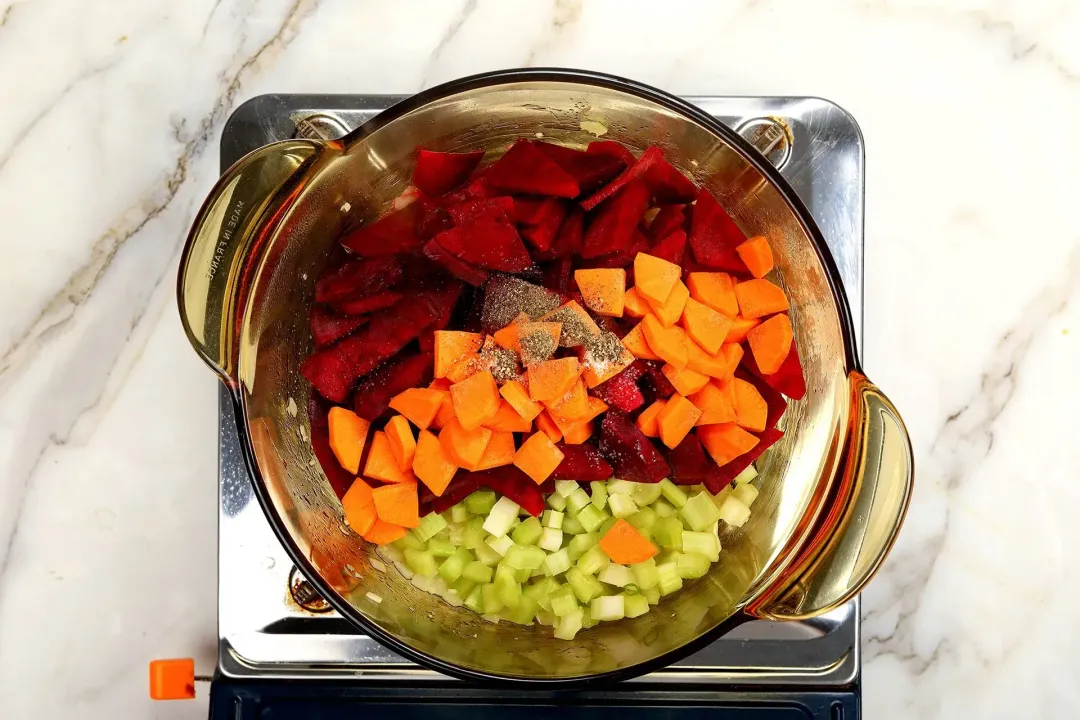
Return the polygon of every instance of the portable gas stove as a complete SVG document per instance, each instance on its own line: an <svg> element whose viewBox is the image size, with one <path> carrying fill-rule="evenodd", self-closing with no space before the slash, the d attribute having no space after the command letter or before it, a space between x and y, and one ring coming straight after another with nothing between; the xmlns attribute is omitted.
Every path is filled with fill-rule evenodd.
<svg viewBox="0 0 1080 720"><path fill-rule="evenodd" d="M240 451L230 398L224 389L220 395L218 664L211 687L210 718L342 718L360 713L404 717L463 717L511 706L521 718L542 717L556 710L572 717L596 717L610 709L637 717L699 717L709 713L734 718L857 718L860 713L860 624L858 599L822 617L803 622L750 622L673 666L630 681L574 692L473 685L418 667L364 635L329 608L293 566L256 502ZM700 96L687 99L743 135L777 166L811 211L827 241L846 287L854 322L861 340L863 288L864 152L862 136L853 118L836 105L818 98ZM297 136L329 138L342 136L402 98L394 96L350 95L266 95L243 104L227 121L221 143L221 167L223 171L246 153L268 143Z"/></svg>

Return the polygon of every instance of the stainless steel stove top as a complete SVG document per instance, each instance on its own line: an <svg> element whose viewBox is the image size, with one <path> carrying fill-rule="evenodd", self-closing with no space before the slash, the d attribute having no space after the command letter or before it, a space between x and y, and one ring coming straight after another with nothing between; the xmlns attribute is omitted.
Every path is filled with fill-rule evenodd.
<svg viewBox="0 0 1080 720"><path fill-rule="evenodd" d="M239 449L230 400L223 389L219 403L219 672L232 678L357 678L415 682L448 681L444 676L416 666L361 634L334 612L312 612L299 604L320 610L317 596L312 602L285 551L275 537L254 496ZM815 217L830 247L845 284L856 329L861 341L863 300L864 149L862 136L853 118L836 105L818 98L762 97L693 97L688 99L747 137L777 165ZM623 684L632 689L656 684L823 687L852 685L858 680L860 624L857 599L821 618L798 623L751 622L672 667ZM222 170L256 146L298 135L330 137L345 134L401 98L390 96L288 96L259 96L237 109L226 125L222 140Z"/></svg>

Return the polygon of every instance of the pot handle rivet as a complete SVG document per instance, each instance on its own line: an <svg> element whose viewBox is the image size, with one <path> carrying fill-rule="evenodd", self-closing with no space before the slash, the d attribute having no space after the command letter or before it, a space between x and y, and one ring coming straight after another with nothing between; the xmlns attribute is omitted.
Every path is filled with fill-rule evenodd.
<svg viewBox="0 0 1080 720"><path fill-rule="evenodd" d="M786 165L791 156L794 138L792 130L786 121L780 118L770 116L747 119L736 128L736 132L746 140L776 168L781 169Z"/></svg>

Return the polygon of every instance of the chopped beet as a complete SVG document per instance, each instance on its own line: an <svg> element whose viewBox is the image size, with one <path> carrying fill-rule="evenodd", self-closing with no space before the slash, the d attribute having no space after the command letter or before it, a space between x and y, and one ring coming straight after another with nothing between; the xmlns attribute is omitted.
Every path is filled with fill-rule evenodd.
<svg viewBox="0 0 1080 720"><path fill-rule="evenodd" d="M597 447L589 443L572 445L560 442L556 445L564 454L563 460L552 473L548 480L606 481L612 477L612 469Z"/></svg>
<svg viewBox="0 0 1080 720"><path fill-rule="evenodd" d="M648 227L649 235L656 241L662 240L676 230L686 230L686 214L684 205L664 205L657 213Z"/></svg>
<svg viewBox="0 0 1080 720"><path fill-rule="evenodd" d="M631 371L632 365L620 373L593 388L592 393L610 406L627 413L633 412L644 404L645 399L637 385L638 371Z"/></svg>
<svg viewBox="0 0 1080 720"><path fill-rule="evenodd" d="M767 403L767 416L765 425L766 429L774 428L787 410L787 402L782 394L767 383L763 378L748 372L741 365L736 371L736 376L754 385Z"/></svg>
<svg viewBox="0 0 1080 720"><path fill-rule="evenodd" d="M438 317L419 334L419 344L421 352L431 352L434 348L434 331L444 330L449 326L454 314L457 303L444 307Z"/></svg>
<svg viewBox="0 0 1080 720"><path fill-rule="evenodd" d="M485 289L482 313L482 326L484 334L492 334L508 325L522 311L534 320L564 304L561 296L545 288L512 276L498 274L492 276L488 281Z"/></svg>
<svg viewBox="0 0 1080 720"><path fill-rule="evenodd" d="M607 140L592 141L587 147L586 153L591 154L604 155L612 157L619 161L624 168L629 167L635 163L636 159L629 149L619 142Z"/></svg>
<svg viewBox="0 0 1080 720"><path fill-rule="evenodd" d="M633 260L639 252L645 252L649 250L649 241L640 231L635 228L630 246L626 249L597 257L579 260L577 266L581 268L627 268L631 273ZM633 278L628 277L628 281Z"/></svg>
<svg viewBox="0 0 1080 720"><path fill-rule="evenodd" d="M479 198L465 201L449 207L449 213L455 225L462 225L482 220L492 220L505 223L510 221L514 214L515 206L515 200L507 196L500 196L491 198Z"/></svg>
<svg viewBox="0 0 1080 720"><path fill-rule="evenodd" d="M420 203L414 202L400 210L391 212L347 234L340 243L360 257L392 255L409 251L419 246L421 241L417 233L417 224L421 210Z"/></svg>
<svg viewBox="0 0 1080 720"><path fill-rule="evenodd" d="M385 413L392 398L408 388L426 386L433 378L433 355L429 353L411 353L397 356L376 368L361 380L354 393L353 408L356 415L373 422Z"/></svg>
<svg viewBox="0 0 1080 720"><path fill-rule="evenodd" d="M331 487L338 499L343 497L352 483L355 476L340 465L329 444L328 414L331 406L313 393L309 400L308 407L311 441L313 452L329 482ZM362 468L366 458L362 456L361 463Z"/></svg>
<svg viewBox="0 0 1080 720"><path fill-rule="evenodd" d="M557 197L574 198L580 194L580 189L575 179L536 147L533 143L523 140L515 143L501 158L488 168L483 180L484 184L494 190L517 194L531 194Z"/></svg>
<svg viewBox="0 0 1080 720"><path fill-rule="evenodd" d="M431 512L442 512L462 501L473 492L481 487L484 478L481 473L458 471L441 496L435 496L429 488L421 482L418 487L420 515L423 516Z"/></svg>
<svg viewBox="0 0 1080 720"><path fill-rule="evenodd" d="M483 158L484 151L477 151L462 153L439 152L420 149L414 169L412 183L428 196L439 196L461 185L469 176Z"/></svg>
<svg viewBox="0 0 1080 720"><path fill-rule="evenodd" d="M441 246L461 260L480 267L507 272L518 272L526 269L532 265L532 259L513 225L491 219L484 219L460 225L439 234L435 239Z"/></svg>
<svg viewBox="0 0 1080 720"><path fill-rule="evenodd" d="M686 246L686 233L680 229L677 229L651 247L648 251L651 255L667 260L675 264L681 264Z"/></svg>
<svg viewBox="0 0 1080 720"><path fill-rule="evenodd" d="M689 237L689 244L697 261L708 267L745 272L746 267L736 252L736 247L746 240L746 236L737 226L725 210L707 189L702 188L699 192L693 209L691 231Z"/></svg>
<svg viewBox="0 0 1080 720"><path fill-rule="evenodd" d="M806 385L800 358L796 344L793 342L787 357L776 372L770 375L763 374L758 367L752 353L748 350L744 353L743 362L749 371L761 379L773 389L794 400L802 399L806 393Z"/></svg>
<svg viewBox="0 0 1080 720"><path fill-rule="evenodd" d="M641 363L644 369L643 377L655 396L659 398L667 398L675 393L675 388L663 373L661 368L661 364L656 361L652 361L642 360Z"/></svg>
<svg viewBox="0 0 1080 720"><path fill-rule="evenodd" d="M723 466L718 467L716 472L712 473L703 482L711 494L718 494L725 486L730 485L740 473L759 458L764 452L781 439L785 434L781 431L773 428L766 430L758 435L759 440L757 445L746 453L737 457Z"/></svg>
<svg viewBox="0 0 1080 720"><path fill-rule="evenodd" d="M568 208L566 201L555 198L546 198L534 216L536 220L521 228L521 234L537 251L548 251L566 216Z"/></svg>
<svg viewBox="0 0 1080 720"><path fill-rule="evenodd" d="M663 151L657 146L650 146L635 162L607 185L580 203L581 207L586 210L591 210L605 200L613 196L633 181L641 178L651 166L663 157ZM651 194L646 186L645 190L647 196Z"/></svg>
<svg viewBox="0 0 1080 720"><path fill-rule="evenodd" d="M615 477L635 482L655 483L670 475L670 467L649 439L636 426L627 414L613 409L606 412L601 427L599 449L612 466Z"/></svg>
<svg viewBox="0 0 1080 720"><path fill-rule="evenodd" d="M310 327L316 348L321 348L331 344L355 331L369 321L368 316L357 316L349 317L336 315L322 306L313 305L309 314Z"/></svg>
<svg viewBox="0 0 1080 720"><path fill-rule="evenodd" d="M534 224L539 222L541 211L545 201L550 198L526 196L518 196L513 198L513 210L511 218L515 223L522 224Z"/></svg>
<svg viewBox="0 0 1080 720"><path fill-rule="evenodd" d="M644 174L644 181L651 191L654 199L657 203L685 203L692 202L696 197L698 190L694 183L666 160L662 158L653 163Z"/></svg>
<svg viewBox="0 0 1080 720"><path fill-rule="evenodd" d="M403 271L400 261L393 256L350 260L331 273L324 273L315 284L315 302L331 302L346 298L358 298L374 294L394 285L402 279Z"/></svg>
<svg viewBox="0 0 1080 720"><path fill-rule="evenodd" d="M555 258L571 259L580 252L583 240L584 214L580 209L575 207L569 213L562 222L548 250L535 253L536 258L540 260Z"/></svg>
<svg viewBox="0 0 1080 720"><path fill-rule="evenodd" d="M649 203L649 191L642 182L631 182L601 207L591 222L585 234L581 254L582 258L593 258L608 254L629 250L634 240L634 233Z"/></svg>
<svg viewBox="0 0 1080 720"><path fill-rule="evenodd" d="M472 200L492 197L493 193L483 184L482 178L485 173L483 169L475 173L472 180L465 186L443 196L439 201L447 207Z"/></svg>
<svg viewBox="0 0 1080 720"><path fill-rule="evenodd" d="M460 282L448 281L441 286L426 289L402 299L393 313L379 313L355 334L332 346L316 351L301 364L300 371L316 390L325 397L336 402L344 402L356 381L399 351L417 336L419 332L440 316L446 306L455 304L462 290Z"/></svg>
<svg viewBox="0 0 1080 720"><path fill-rule="evenodd" d="M403 297L402 293L392 292L383 292L371 296L344 300L330 304L333 309L343 314L353 316L362 315L396 305Z"/></svg>
<svg viewBox="0 0 1080 720"><path fill-rule="evenodd" d="M624 159L610 154L595 152L591 153L551 143L541 142L535 144L542 152L554 161L576 180L582 193L590 193L618 175L627 165Z"/></svg>
<svg viewBox="0 0 1080 720"><path fill-rule="evenodd" d="M474 286L480 286L485 282L488 276L487 270L476 267L459 259L433 239L427 242L423 248L425 256L441 265L454 276Z"/></svg>
<svg viewBox="0 0 1080 720"><path fill-rule="evenodd" d="M453 220L448 209L426 198L422 198L412 204L419 206L415 232L422 242L429 240L440 232L453 227Z"/></svg>
<svg viewBox="0 0 1080 720"><path fill-rule="evenodd" d="M462 500L479 487L487 487L511 499L533 516L538 516L546 508L540 488L532 479L514 465L506 465L482 471L474 472L461 471L455 477L443 497L429 501L429 505L432 509L443 510ZM467 488L468 492L459 491L457 487ZM421 503L425 500L421 492Z"/></svg>
<svg viewBox="0 0 1080 720"><path fill-rule="evenodd" d="M573 261L569 258L559 258L548 263L543 267L543 286L559 293L570 293L577 287L573 277Z"/></svg>
<svg viewBox="0 0 1080 720"><path fill-rule="evenodd" d="M719 469L714 460L706 454L696 433L690 432L675 449L664 450L664 454L670 464L672 471L671 480L677 485L716 484L714 476L718 475Z"/></svg>

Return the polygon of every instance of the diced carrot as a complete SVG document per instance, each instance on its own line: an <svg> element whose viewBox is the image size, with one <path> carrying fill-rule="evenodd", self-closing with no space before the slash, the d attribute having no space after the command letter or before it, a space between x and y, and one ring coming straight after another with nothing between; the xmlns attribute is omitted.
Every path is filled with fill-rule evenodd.
<svg viewBox="0 0 1080 720"><path fill-rule="evenodd" d="M475 470L492 436L492 431L484 427L469 429L464 428L458 419L455 419L440 431L439 440L445 455L455 464L468 470Z"/></svg>
<svg viewBox="0 0 1080 720"><path fill-rule="evenodd" d="M691 370L688 366L678 370L668 362L662 368L663 373L679 393L685 396L695 393L699 391L708 384L710 380L710 376Z"/></svg>
<svg viewBox="0 0 1080 720"><path fill-rule="evenodd" d="M377 545L385 545L393 542L405 536L407 532L407 528L389 523L376 519L375 523L369 531L361 536L367 541Z"/></svg>
<svg viewBox="0 0 1080 720"><path fill-rule="evenodd" d="M580 376L582 371L580 363L576 357L570 357L545 361L534 365L528 368L527 373L530 394L534 400L545 402L551 402L560 398L568 392Z"/></svg>
<svg viewBox="0 0 1080 720"><path fill-rule="evenodd" d="M544 432L536 432L525 440L514 456L514 465L524 472L539 485L543 483L563 460L564 454L554 444Z"/></svg>
<svg viewBox="0 0 1080 720"><path fill-rule="evenodd" d="M786 312L789 308L789 301L781 288L766 279L753 279L738 283L735 287L735 291L741 314L744 318L751 319L758 318L778 312Z"/></svg>
<svg viewBox="0 0 1080 720"><path fill-rule="evenodd" d="M553 416L559 416L564 419L576 422L587 415L589 411L588 393L584 381L580 377L562 397L556 400L545 403Z"/></svg>
<svg viewBox="0 0 1080 720"><path fill-rule="evenodd" d="M425 429L431 424L444 400L449 400L449 394L444 391L432 388L409 388L392 398L389 404L390 408L394 409L421 429Z"/></svg>
<svg viewBox="0 0 1080 720"><path fill-rule="evenodd" d="M736 247L736 252L755 278L762 278L772 270L774 266L773 254L766 238L762 236L757 236L749 239Z"/></svg>
<svg viewBox="0 0 1080 720"><path fill-rule="evenodd" d="M518 347L522 364L528 367L551 358L559 346L562 330L562 324L558 322L530 322L521 323L518 327Z"/></svg>
<svg viewBox="0 0 1080 720"><path fill-rule="evenodd" d="M569 445L577 445L585 442L592 437L595 430L595 423L591 420L583 420L569 427L564 434L564 442Z"/></svg>
<svg viewBox="0 0 1080 720"><path fill-rule="evenodd" d="M356 478L342 498L342 504L345 512L346 522L355 532L361 536L368 532L375 523L377 516L370 486L360 478Z"/></svg>
<svg viewBox="0 0 1080 720"><path fill-rule="evenodd" d="M592 338L600 334L600 328L583 307L573 300L538 318L540 321L561 323L562 331L559 341L561 347L577 347L583 345Z"/></svg>
<svg viewBox="0 0 1080 720"><path fill-rule="evenodd" d="M531 422L543 409L541 405L532 399L527 390L520 382L512 380L504 383L500 388L500 394L524 420Z"/></svg>
<svg viewBox="0 0 1080 720"><path fill-rule="evenodd" d="M377 430L372 437L371 446L363 472L365 476L389 483L415 483L415 478L411 472L401 470L385 432Z"/></svg>
<svg viewBox="0 0 1080 720"><path fill-rule="evenodd" d="M693 428L702 413L693 403L681 394L677 393L669 398L657 417L657 421L661 440L669 448L674 448L679 445L686 436Z"/></svg>
<svg viewBox="0 0 1080 720"><path fill-rule="evenodd" d="M659 356L654 353L649 346L643 332L642 323L639 323L629 332L622 339L623 345L637 358L649 360L660 360Z"/></svg>
<svg viewBox="0 0 1080 720"><path fill-rule="evenodd" d="M370 422L358 416L351 410L336 406L330 409L328 416L328 423L329 445L339 463L346 470L355 475L359 472L359 465L367 439Z"/></svg>
<svg viewBox="0 0 1080 720"><path fill-rule="evenodd" d="M483 369L484 365L483 361L479 353L475 352L467 354L457 361L447 372L445 376L452 384L465 380L479 372Z"/></svg>
<svg viewBox="0 0 1080 720"><path fill-rule="evenodd" d="M547 411L545 415L552 420L563 438L569 437L575 432L581 432L580 426L592 420L608 409L608 405L597 397L588 396L588 411L578 419L563 417L553 411ZM557 442L557 438L552 441Z"/></svg>
<svg viewBox="0 0 1080 720"><path fill-rule="evenodd" d="M434 389L443 391L448 393L450 388L453 383L447 379L443 378L436 378L428 385L429 389Z"/></svg>
<svg viewBox="0 0 1080 720"><path fill-rule="evenodd" d="M747 337L754 360L763 374L773 374L782 366L790 351L793 340L793 331L788 314L779 314L769 318L748 332Z"/></svg>
<svg viewBox="0 0 1080 720"><path fill-rule="evenodd" d="M746 339L749 331L761 323L760 318L745 318L740 315L734 318L731 326L725 339L725 344L740 343Z"/></svg>
<svg viewBox="0 0 1080 720"><path fill-rule="evenodd" d="M641 326L650 349L661 359L679 369L686 367L688 360L687 342L683 329L677 326L665 327L653 314L644 316Z"/></svg>
<svg viewBox="0 0 1080 720"><path fill-rule="evenodd" d="M663 408L666 402L663 398L655 401L639 415L636 421L636 425L642 433L648 437L659 437L659 428L657 418L658 414Z"/></svg>
<svg viewBox="0 0 1080 720"><path fill-rule="evenodd" d="M513 407L508 401L502 399L499 410L492 419L484 423L482 427L493 431L504 432L532 432L532 422L523 418Z"/></svg>
<svg viewBox="0 0 1080 720"><path fill-rule="evenodd" d="M719 351L732 324L731 319L693 298L689 298L683 311L681 322L689 337L709 354L714 354Z"/></svg>
<svg viewBox="0 0 1080 720"><path fill-rule="evenodd" d="M658 553L658 549L632 525L624 519L619 518L599 541L599 546L612 561L619 564L630 565L647 561Z"/></svg>
<svg viewBox="0 0 1080 720"><path fill-rule="evenodd" d="M738 304L731 276L723 272L691 272L688 276L687 283L692 297L698 301L728 317L735 317L738 313Z"/></svg>
<svg viewBox="0 0 1080 720"><path fill-rule="evenodd" d="M740 427L734 423L704 425L697 429L698 436L706 450L718 465L723 466L737 457L751 450L758 442L758 438Z"/></svg>
<svg viewBox="0 0 1080 720"><path fill-rule="evenodd" d="M536 425L538 430L543 432L552 442L558 442L563 438L563 433L549 413L545 410L540 413L536 419Z"/></svg>
<svg viewBox="0 0 1080 720"><path fill-rule="evenodd" d="M767 403L753 384L736 377L733 382L734 388L736 423L742 428L752 432L761 432L765 429L768 410Z"/></svg>
<svg viewBox="0 0 1080 720"><path fill-rule="evenodd" d="M644 253L637 253L634 262L634 279L638 294L651 303L664 303L675 286L680 280L682 272L679 266L666 260Z"/></svg>
<svg viewBox="0 0 1080 720"><path fill-rule="evenodd" d="M722 378L730 379L744 356L744 351L741 345L736 343L725 343L721 348L719 355L723 357L726 364L726 368Z"/></svg>
<svg viewBox="0 0 1080 720"><path fill-rule="evenodd" d="M651 310L647 301L638 293L637 289L633 287L625 291L624 298L624 315L636 318L642 317Z"/></svg>
<svg viewBox="0 0 1080 720"><path fill-rule="evenodd" d="M395 415L388 422L385 428L385 432L391 448L401 470L405 471L411 469L416 443L410 424L404 416Z"/></svg>
<svg viewBox="0 0 1080 720"><path fill-rule="evenodd" d="M408 528L413 528L419 525L418 491L416 484L400 484L396 485L385 485L372 490L372 495L376 511L379 519L385 522Z"/></svg>
<svg viewBox="0 0 1080 720"><path fill-rule="evenodd" d="M690 296L687 287L680 281L676 282L665 301L661 303L648 299L649 304L655 315L664 325L669 327L678 323L682 316L685 305Z"/></svg>
<svg viewBox="0 0 1080 720"><path fill-rule="evenodd" d="M413 473L437 496L441 496L449 484L458 468L443 450L440 440L432 433L426 430L420 430L413 462Z"/></svg>
<svg viewBox="0 0 1080 720"><path fill-rule="evenodd" d="M501 400L496 383L490 371L485 370L454 384L450 390L455 414L463 427L470 430L478 427L494 417L499 409Z"/></svg>
<svg viewBox="0 0 1080 720"><path fill-rule="evenodd" d="M443 378L439 378L434 380L429 386L429 388L444 391L444 396L435 416L429 426L439 430L456 417L453 407L453 403L450 395L449 390L453 383L447 379Z"/></svg>
<svg viewBox="0 0 1080 720"><path fill-rule="evenodd" d="M587 386L593 388L620 373L635 361L635 356L618 338L614 333L602 333L595 342L586 346L582 359L583 377ZM617 351L617 356L614 360L610 359Z"/></svg>
<svg viewBox="0 0 1080 720"><path fill-rule="evenodd" d="M616 317L622 317L624 312L624 297L626 290L626 273L624 269L618 268L599 268L595 269L579 269L575 271L574 277L586 306L600 315Z"/></svg>
<svg viewBox="0 0 1080 720"><path fill-rule="evenodd" d="M519 350L518 339L518 326L521 324L530 320L529 316L525 313L519 313L507 326L495 332L493 335L495 342L502 347L516 352Z"/></svg>
<svg viewBox="0 0 1080 720"><path fill-rule="evenodd" d="M730 397L730 393L723 391L718 383L711 382L695 394L688 398L702 413L695 424L698 426L714 424L735 422L736 418L735 409Z"/></svg>
<svg viewBox="0 0 1080 720"><path fill-rule="evenodd" d="M474 354L480 349L484 336L478 333L456 331L436 330L434 334L434 374L436 378L445 377L454 365L467 356Z"/></svg>
<svg viewBox="0 0 1080 720"><path fill-rule="evenodd" d="M477 471L481 471L493 468L512 464L516 450L513 432L503 432L495 431L492 436L476 469Z"/></svg>
<svg viewBox="0 0 1080 720"><path fill-rule="evenodd" d="M729 363L722 350L714 354L709 354L695 342L688 338L687 343L688 357L687 368L696 372L715 378L729 377L735 368L729 368Z"/></svg>

